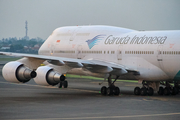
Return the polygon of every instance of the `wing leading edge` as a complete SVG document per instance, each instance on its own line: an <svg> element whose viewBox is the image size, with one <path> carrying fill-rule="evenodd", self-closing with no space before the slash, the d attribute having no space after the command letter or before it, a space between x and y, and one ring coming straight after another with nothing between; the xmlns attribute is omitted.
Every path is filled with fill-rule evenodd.
<svg viewBox="0 0 180 120"><path fill-rule="evenodd" d="M6 55L11 56L24 57L31 58L39 60L39 59L42 60L46 61L46 59L48 63L55 65L62 66L66 65L72 68L82 68L94 73L109 73L113 75L120 75L127 74L129 72L133 72L135 74L139 74L139 72L138 71L129 69L125 67L125 66L110 62L106 62L98 60L86 60L80 59L66 58L62 57L48 56L41 55L27 54L16 53L6 52L0 52L0 55Z"/></svg>

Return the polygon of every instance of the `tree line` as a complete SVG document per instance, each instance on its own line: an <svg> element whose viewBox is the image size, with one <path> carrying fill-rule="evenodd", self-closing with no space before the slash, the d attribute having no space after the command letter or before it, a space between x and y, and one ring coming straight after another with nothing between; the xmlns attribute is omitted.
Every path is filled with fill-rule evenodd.
<svg viewBox="0 0 180 120"><path fill-rule="evenodd" d="M44 40L38 37L36 38L32 38L28 40L24 38L19 38L18 40L15 36L14 38L4 38L0 40L0 51L9 52L13 52L28 53L32 53L37 54L38 52L39 47L43 44Z"/></svg>

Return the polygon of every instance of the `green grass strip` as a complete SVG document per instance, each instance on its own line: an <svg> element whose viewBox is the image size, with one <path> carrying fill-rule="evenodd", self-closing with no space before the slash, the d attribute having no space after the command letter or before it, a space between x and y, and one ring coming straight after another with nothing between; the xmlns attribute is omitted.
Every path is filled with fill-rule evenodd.
<svg viewBox="0 0 180 120"><path fill-rule="evenodd" d="M100 80L105 80L102 78L95 77L89 76L84 76L78 75L66 74L67 77L74 78L83 78L87 79Z"/></svg>
<svg viewBox="0 0 180 120"><path fill-rule="evenodd" d="M19 58L15 57L12 57L14 58L0 58L0 61L15 61L21 58L17 57Z"/></svg>
<svg viewBox="0 0 180 120"><path fill-rule="evenodd" d="M104 80L104 78L93 77L91 76L84 76L78 75L66 74L66 77L73 78L81 78L95 80ZM134 80L116 80L118 81L125 82L129 82L138 83L138 81Z"/></svg>

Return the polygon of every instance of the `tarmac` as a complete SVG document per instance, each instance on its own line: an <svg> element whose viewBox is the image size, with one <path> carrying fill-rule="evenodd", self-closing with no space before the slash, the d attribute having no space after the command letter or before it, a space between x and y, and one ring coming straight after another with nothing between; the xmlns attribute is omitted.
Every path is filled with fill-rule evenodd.
<svg viewBox="0 0 180 120"><path fill-rule="evenodd" d="M141 87L141 84L128 82L116 82L116 85L120 87L121 93L119 96L105 96L101 95L100 91L101 85L98 84L102 81L81 78L77 79L73 78L67 78L69 84L69 88L62 88L60 89L56 86L46 87L37 85L32 79L29 83L21 84L10 83L4 80L0 73L0 120L72 120L70 119L87 120L116 119L131 120L150 120L155 119L168 120L172 119L175 120L179 120L180 116L180 95L172 96L160 96L156 94L153 96L137 96L133 94L134 87L138 86ZM0 66L0 70L3 68ZM108 85L106 83L102 85Z"/></svg>

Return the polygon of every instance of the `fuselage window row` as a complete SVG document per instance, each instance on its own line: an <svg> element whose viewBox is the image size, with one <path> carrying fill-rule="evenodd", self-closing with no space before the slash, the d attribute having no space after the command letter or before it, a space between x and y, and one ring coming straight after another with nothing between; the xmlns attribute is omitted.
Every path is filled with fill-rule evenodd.
<svg viewBox="0 0 180 120"><path fill-rule="evenodd" d="M162 54L167 54L176 55L180 55L180 51L159 51L161 55Z"/></svg>
<svg viewBox="0 0 180 120"><path fill-rule="evenodd" d="M105 52L101 51L79 51L79 53L88 54L104 54L102 53L107 54L115 54L115 51L103 51ZM75 53L75 51L64 51L60 50L62 51L54 51L54 53Z"/></svg>
<svg viewBox="0 0 180 120"><path fill-rule="evenodd" d="M82 53L89 54L104 54L102 53L107 54L105 53L110 54L115 54L115 51L106 51L108 52L104 51L105 52L101 51L82 51Z"/></svg>
<svg viewBox="0 0 180 120"><path fill-rule="evenodd" d="M125 54L154 54L154 51L125 51ZM178 55L179 54L180 56L180 51L160 51L157 53L161 54L165 54ZM121 54L120 52L119 54Z"/></svg>
<svg viewBox="0 0 180 120"><path fill-rule="evenodd" d="M75 51L56 51L53 53L75 53Z"/></svg>
<svg viewBox="0 0 180 120"><path fill-rule="evenodd" d="M115 54L115 51L82 51L83 54L104 54L102 53L107 54ZM125 51L125 54L154 54L154 51ZM164 55L168 54L169 56L169 54L174 55L180 55L180 51L159 51L158 54L164 54ZM54 51L54 53L75 53L75 51L64 51L60 50L62 51ZM48 51L41 51L41 53L48 53ZM118 54L122 54L122 51L119 51ZM78 52L81 53L81 51Z"/></svg>
<svg viewBox="0 0 180 120"><path fill-rule="evenodd" d="M125 54L154 54L154 51L125 51Z"/></svg>

